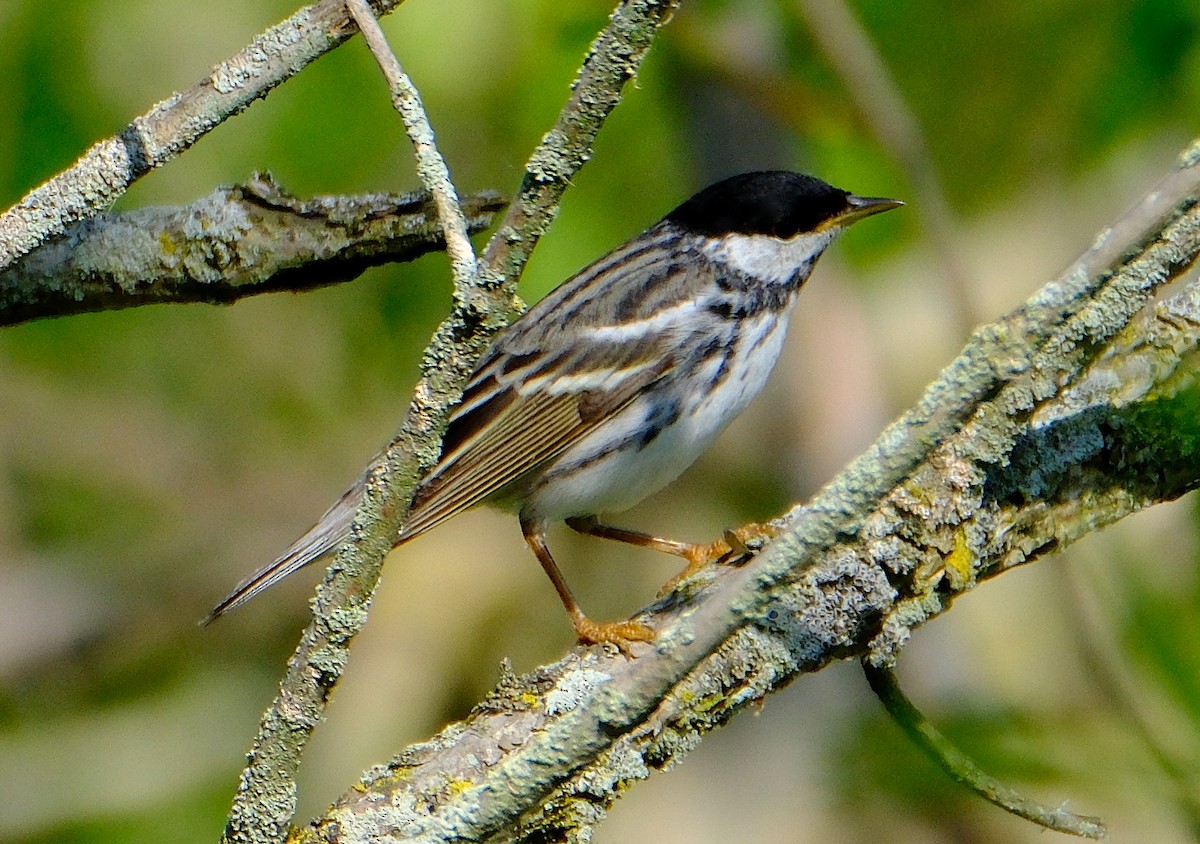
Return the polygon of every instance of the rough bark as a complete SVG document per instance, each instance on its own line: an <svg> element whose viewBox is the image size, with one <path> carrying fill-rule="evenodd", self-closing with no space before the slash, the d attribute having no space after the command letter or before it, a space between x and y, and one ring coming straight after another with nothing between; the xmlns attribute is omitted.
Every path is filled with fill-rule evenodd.
<svg viewBox="0 0 1200 844"><path fill-rule="evenodd" d="M228 303L249 295L280 290L298 291L354 279L370 266L414 259L444 246L441 226L428 193L325 196L302 201L286 193L267 174L257 174L245 185L220 188L188 206L149 208L105 214L71 225L61 236L31 252L0 273L0 326L34 319L168 302ZM463 201L471 233L483 230L507 204L498 193L480 193Z"/></svg>

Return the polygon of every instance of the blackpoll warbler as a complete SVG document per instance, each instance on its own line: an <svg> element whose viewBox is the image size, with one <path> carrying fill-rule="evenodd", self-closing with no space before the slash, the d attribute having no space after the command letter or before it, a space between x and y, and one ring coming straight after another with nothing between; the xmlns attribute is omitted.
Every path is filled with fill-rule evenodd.
<svg viewBox="0 0 1200 844"><path fill-rule="evenodd" d="M545 528L561 519L577 531L655 548L688 559L689 571L730 548L725 543L697 546L601 525L595 515L625 510L678 477L762 389L780 353L790 313L816 261L838 233L856 220L902 205L895 199L858 197L810 176L783 171L745 173L714 184L683 203L658 223L589 266L541 300L503 332L477 364L444 436L441 457L419 486L396 544L407 542L471 506L486 503L517 512L526 541L551 578L581 641L613 643L627 651L630 642L652 640L655 631L636 621L597 623L587 618L573 598L546 545ZM206 623L335 548L348 535L361 492L361 479L310 531L274 561L248 578L210 613Z"/></svg>

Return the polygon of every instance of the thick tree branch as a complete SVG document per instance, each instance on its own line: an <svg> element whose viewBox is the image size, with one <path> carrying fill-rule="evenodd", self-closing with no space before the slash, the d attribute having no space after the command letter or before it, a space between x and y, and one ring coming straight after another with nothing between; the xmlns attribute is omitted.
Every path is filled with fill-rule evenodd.
<svg viewBox="0 0 1200 844"><path fill-rule="evenodd" d="M445 241L432 199L427 192L317 197L303 201L288 194L266 174L256 174L246 185L221 188L189 206L148 208L122 213L108 213L70 226L65 234L25 256L0 275L0 326L33 319L167 302L228 303L249 295L279 290L300 290L350 280L371 266L410 260L443 247ZM499 194L487 192L467 197L464 208L471 233L482 231L507 204Z"/></svg>
<svg viewBox="0 0 1200 844"><path fill-rule="evenodd" d="M69 224L88 218L111 206L135 180L189 148L198 139L231 116L236 115L324 53L339 45L354 32L342 0L323 0L300 11L260 35L233 57L213 67L209 75L187 90L161 101L117 135L97 143L72 165L26 195L21 201L0 215L0 271L47 240L63 233ZM374 0L380 15L389 12L404 0Z"/></svg>
<svg viewBox="0 0 1200 844"><path fill-rule="evenodd" d="M1032 560L1145 505L1177 497L1200 483L1200 454L1195 411L1200 393L1189 359L1200 344L1200 282L1147 309L1148 298L1191 265L1200 251L1200 146L1186 151L1177 170L1062 275L998 323L982 328L915 407L814 499L775 523L782 534L742 565L711 567L643 615L660 634L631 661L598 648L582 649L521 679L510 677L464 721L372 770L297 840L330 842L369 839L440 841L566 841L584 838L618 794L652 768L672 765L708 731L799 675L851 654L887 666L917 626L945 610L956 596L987 578Z"/></svg>
<svg viewBox="0 0 1200 844"><path fill-rule="evenodd" d="M277 698L265 714L237 791L225 833L225 841L272 842L283 839L295 809L295 774L308 740L347 661L349 644L364 624L383 558L393 545L420 472L436 460L442 431L475 360L492 336L520 307L514 284L537 241L556 212L559 199L568 182L590 156L596 135L644 58L657 31L678 5L678 0L624 0L592 46L575 81L570 99L528 163L522 188L489 245L476 284L456 299L453 313L439 326L424 356L421 378L400 431L342 500L358 502L351 539L340 546L314 600L314 617L291 658Z"/></svg>

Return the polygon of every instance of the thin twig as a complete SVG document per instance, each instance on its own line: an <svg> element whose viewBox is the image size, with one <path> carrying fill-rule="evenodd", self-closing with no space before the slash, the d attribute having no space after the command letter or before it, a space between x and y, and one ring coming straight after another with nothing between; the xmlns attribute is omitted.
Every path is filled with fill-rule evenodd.
<svg viewBox="0 0 1200 844"><path fill-rule="evenodd" d="M245 108L353 34L343 0L326 0L303 8L284 21L267 30L231 58L214 66L207 76L188 89L158 103L115 136L99 141L73 164L33 190L12 207L0 214L0 271L53 236L61 235L69 224L86 219L111 206L137 179L183 152L205 134ZM392 10L404 0L376 0L381 15Z"/></svg>
<svg viewBox="0 0 1200 844"><path fill-rule="evenodd" d="M450 257L455 285L461 299L466 299L466 287L474 281L476 270L476 257L468 235L466 221L445 161L436 145L435 136L415 85L403 70L390 46L369 4L364 0L346 0L346 7L358 25L390 88L393 105L401 116L414 148L418 176L434 198L443 227L447 253Z"/></svg>
<svg viewBox="0 0 1200 844"><path fill-rule="evenodd" d="M1053 808L1028 798L983 772L975 762L951 743L912 703L904 694L893 671L889 668L877 667L864 660L861 664L870 686L892 719L917 746L953 779L1000 808L1045 828L1095 840L1106 836L1106 827L1100 819L1071 812L1062 807Z"/></svg>

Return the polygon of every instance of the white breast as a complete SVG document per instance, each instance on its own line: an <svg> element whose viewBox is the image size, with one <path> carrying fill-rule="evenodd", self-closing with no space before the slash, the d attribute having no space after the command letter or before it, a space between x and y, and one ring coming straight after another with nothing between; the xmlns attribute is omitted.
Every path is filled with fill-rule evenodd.
<svg viewBox="0 0 1200 844"><path fill-rule="evenodd" d="M714 439L762 390L781 351L792 306L780 312L767 311L742 321L739 327L739 339L722 375L720 368L723 357L714 356L693 373L694 377L673 384L670 396L680 401L680 417L645 446L616 449L595 460L600 445L636 438L657 403L664 401L664 393L655 391L640 398L561 455L523 505L523 510L535 519L550 523L570 516L603 514L624 511L677 478L709 447ZM585 464L558 473L554 469L572 466L584 460Z"/></svg>

